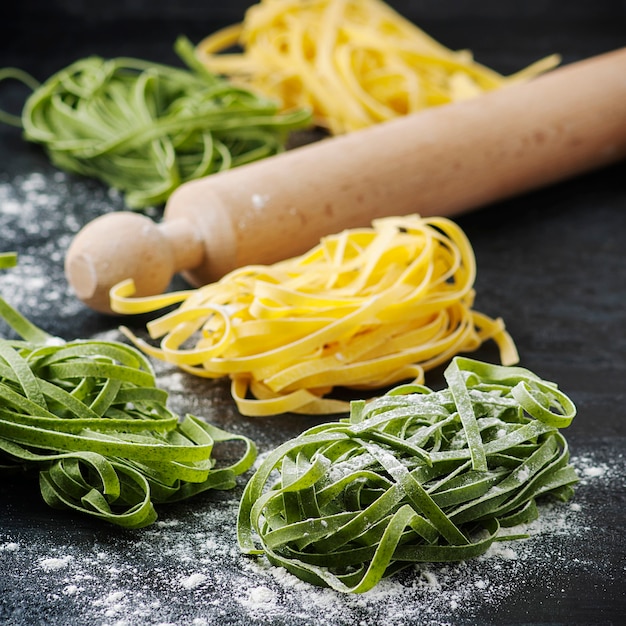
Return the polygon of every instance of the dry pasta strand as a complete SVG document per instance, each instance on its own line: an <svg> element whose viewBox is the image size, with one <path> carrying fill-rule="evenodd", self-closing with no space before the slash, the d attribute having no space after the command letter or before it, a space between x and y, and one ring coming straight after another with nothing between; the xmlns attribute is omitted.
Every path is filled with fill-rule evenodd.
<svg viewBox="0 0 626 626"><path fill-rule="evenodd" d="M281 101L285 107L312 107L316 123L337 135L430 107L473 97L515 81L526 80L555 67L560 61L559 55L551 55L507 77L475 61L468 50L454 51L442 45L380 0L263 0L246 11L243 22L212 33L196 46L196 57L211 71L228 76L231 81ZM243 52L224 52L237 45Z"/></svg>
<svg viewBox="0 0 626 626"><path fill-rule="evenodd" d="M174 301L182 302L178 308L148 323L149 341L123 329L135 345L151 356L177 364L183 370L206 378L232 377L232 395L241 413L256 416L283 413L331 414L349 410L349 403L329 396L336 387L373 390L410 379L422 384L425 372L445 363L460 352L474 351L486 341L494 340L500 350L501 362L507 366L519 361L515 346L501 319L494 319L473 309L476 267L472 246L459 226L447 218L411 216L376 219L370 228L351 229L323 238L317 246L303 255L268 266L249 266L235 270L215 283L177 294L133 298L133 281L125 281L111 289L111 309L124 315L158 310Z"/></svg>

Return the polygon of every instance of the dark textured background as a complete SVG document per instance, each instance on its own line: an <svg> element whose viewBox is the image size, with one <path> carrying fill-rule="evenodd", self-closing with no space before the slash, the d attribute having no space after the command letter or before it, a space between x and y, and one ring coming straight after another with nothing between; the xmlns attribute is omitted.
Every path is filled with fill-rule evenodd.
<svg viewBox="0 0 626 626"><path fill-rule="evenodd" d="M610 471L611 480L584 482L576 495L589 531L582 536L564 533L552 544L554 567L547 570L538 566L546 556L531 552L516 590L499 603L477 600L449 618L449 624L621 624L626 613L626 457L626 258L626 163L458 217L474 247L478 264L477 309L504 318L518 345L523 365L554 381L577 402L580 413L566 434L576 460L589 459ZM78 562L99 549L115 556L124 572L135 567L137 585L164 607L133 623L192 624L191 617L201 614L208 623L322 623L312 607L304 617L290 614L287 608L271 618L252 620L230 596L236 592L218 585L189 597L163 583L162 571L169 566L155 557L157 546L138 556L131 546L151 535L124 533L69 514L49 511L40 501L32 477L10 477L0 482L0 624L7 626L39 624L113 624L117 618L97 606L94 582L79 599L67 596L67 573L46 577L37 566L37 558L70 551ZM240 19L249 2L94 2L29 0L4 6L0 30L0 66L20 66L41 80L76 59L93 53L108 56L132 55L157 61L178 62L171 48L178 33L196 41L217 28ZM504 72L512 72L545 55L559 51L568 62L626 45L626 1L534 1L518 2L427 1L390 3L448 46L472 49L478 60ZM34 232L25 221L4 211L0 195L0 250L17 249L31 264L0 275L0 293L8 300L17 299L34 322L67 339L114 331L119 320L96 314L77 303L64 281L61 260L69 239L81 226L103 212L124 208L122 201L95 182L66 177L53 189L60 217ZM289 416L259 421L242 418L233 407L225 384L183 378L171 392L177 405L256 439L263 452L314 423L315 419ZM25 204L31 201L23 192L24 178L38 173L48 182L56 173L38 147L23 143L18 130L0 125L0 186ZM216 506L239 496L238 491L222 496L204 495L197 505L178 507L163 512L164 521L179 519L194 529L194 506ZM370 611L346 602L345 616L336 624L379 624ZM16 86L0 85L0 107L17 111L25 93ZM200 528L200 532L233 542L232 527ZM46 284L34 290L28 279L38 266L45 268ZM215 558L226 579L233 560ZM38 200L35 220L49 218L45 205ZM211 612L218 597L227 609L227 616ZM494 359L493 349L487 346L475 356ZM430 384L440 385L440 371L429 378ZM8 544L21 546L15 553L1 548ZM145 320L129 321L139 330ZM172 534L159 537L165 547Z"/></svg>

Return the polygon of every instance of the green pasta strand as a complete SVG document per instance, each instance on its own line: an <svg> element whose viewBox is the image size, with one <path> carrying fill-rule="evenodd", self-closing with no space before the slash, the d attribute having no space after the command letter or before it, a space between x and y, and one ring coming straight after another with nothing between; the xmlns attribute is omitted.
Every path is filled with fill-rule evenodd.
<svg viewBox="0 0 626 626"><path fill-rule="evenodd" d="M13 252L0 252L0 269L4 269L16 266L17 260L17 253Z"/></svg>
<svg viewBox="0 0 626 626"><path fill-rule="evenodd" d="M167 408L167 392L156 387L155 375L147 358L133 347L118 342L86 341L64 342L37 328L0 298L0 316L22 336L23 340L0 339L0 472L23 468L39 470L41 496L50 507L69 509L124 527L137 528L150 524L158 518L154 505L186 499L208 489L230 489L236 486L236 478L250 468L256 456L256 447L249 438L227 432L191 415L181 418ZM242 450L239 457L218 467L213 453L217 445L239 440Z"/></svg>
<svg viewBox="0 0 626 626"><path fill-rule="evenodd" d="M493 365L456 356L444 373L450 387L437 392L422 386L401 386L370 402L354 401L349 418L317 426L275 449L266 457L248 483L240 503L237 528L240 551L250 555L266 555L271 563L283 567L303 580L348 593L362 593L374 587L383 578L415 563L460 561L484 554L495 541L523 538L524 534L500 534L500 528L526 523L538 517L537 501L543 498L569 499L578 478L569 460L568 444L558 429L569 425L577 412L572 401L551 382L546 382L524 368Z"/></svg>
<svg viewBox="0 0 626 626"><path fill-rule="evenodd" d="M175 44L176 51L189 68L185 69L129 58L103 59L95 56L78 60L38 85L31 77L14 68L6 68L0 72L0 80L16 79L35 89L24 105L20 119L0 111L0 121L22 126L25 139L43 145L53 163L62 170L98 179L123 192L128 207L138 209L164 203L172 192L182 183L270 156L284 150L288 134L293 130L311 126L311 111L301 109L281 113L278 103L247 90L236 87L208 72L196 59L192 44L182 36Z"/></svg>

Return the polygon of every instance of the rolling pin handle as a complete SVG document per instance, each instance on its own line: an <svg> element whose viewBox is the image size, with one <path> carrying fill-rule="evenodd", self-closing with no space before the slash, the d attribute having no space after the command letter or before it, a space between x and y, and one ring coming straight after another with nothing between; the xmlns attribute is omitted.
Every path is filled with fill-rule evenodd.
<svg viewBox="0 0 626 626"><path fill-rule="evenodd" d="M165 292L174 274L187 269L191 269L202 263L204 256L204 245L192 225L183 218L157 224L146 216L131 212L115 212L98 217L79 232L67 252L65 263L65 271L69 282L78 297L90 307L101 312L110 313L109 291L118 282L131 278L135 281L138 296L156 295Z"/></svg>

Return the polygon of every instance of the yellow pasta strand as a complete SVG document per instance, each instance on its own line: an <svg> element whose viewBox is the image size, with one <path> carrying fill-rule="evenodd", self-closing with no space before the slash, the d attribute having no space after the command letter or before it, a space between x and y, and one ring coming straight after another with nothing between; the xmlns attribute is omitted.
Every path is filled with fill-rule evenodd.
<svg viewBox="0 0 626 626"><path fill-rule="evenodd" d="M323 238L320 243L306 254L268 266L248 266L234 271L216 282L197 289L135 299L133 281L125 281L111 289L111 309L122 314L151 312L180 301L180 306L146 325L151 339L160 341L158 347L123 328L128 337L146 354L178 365L182 370L206 378L232 377L231 393L242 415L257 416L285 413L331 414L349 410L348 402L328 396L338 387L373 390L406 380L423 383L425 371L445 363L458 353L476 350L485 341L494 340L499 347L502 364L510 365L519 361L516 348L501 319L494 319L473 310L476 263L471 245L461 228L448 218L411 216L376 219L371 228L353 229Z"/></svg>
<svg viewBox="0 0 626 626"><path fill-rule="evenodd" d="M470 98L512 82L528 79L553 68L561 62L559 55L551 55L507 78L476 61L468 50L454 51L442 45L380 0L262 0L248 9L242 22L211 34L197 45L196 52L199 59L210 71L228 76L231 81L282 102L285 108L311 107L316 123L335 134L348 132L429 107ZM233 46L240 46L242 53L224 53Z"/></svg>

